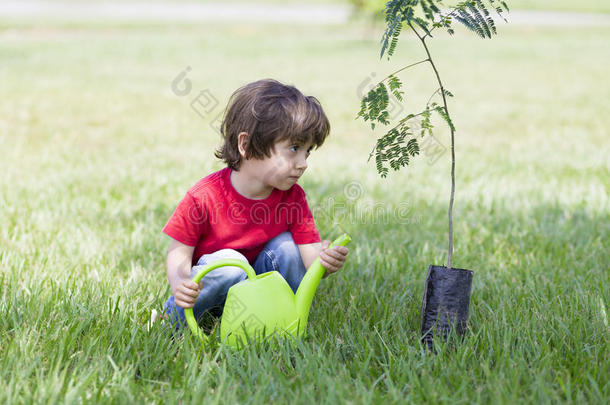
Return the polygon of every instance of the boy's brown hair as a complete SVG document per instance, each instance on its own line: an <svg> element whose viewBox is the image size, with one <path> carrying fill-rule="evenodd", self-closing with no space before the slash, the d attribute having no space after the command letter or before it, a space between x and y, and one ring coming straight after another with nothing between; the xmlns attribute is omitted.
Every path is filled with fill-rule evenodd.
<svg viewBox="0 0 610 405"><path fill-rule="evenodd" d="M322 145L330 130L330 124L318 100L312 96L306 96L293 86L283 84L273 79L265 79L250 83L240 88L233 93L227 106L221 128L221 133L224 143L215 153L216 157L223 160L231 169L238 170L242 159L238 149L238 135L242 132L248 133L248 137L245 154L246 158L262 159L270 156L276 142L280 142L288 139L298 145L313 144L316 148Z"/></svg>

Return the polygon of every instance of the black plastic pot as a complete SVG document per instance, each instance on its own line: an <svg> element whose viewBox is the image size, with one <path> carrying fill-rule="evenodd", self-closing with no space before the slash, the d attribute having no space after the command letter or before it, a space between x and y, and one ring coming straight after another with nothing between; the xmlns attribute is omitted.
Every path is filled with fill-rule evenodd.
<svg viewBox="0 0 610 405"><path fill-rule="evenodd" d="M429 349L433 349L433 339L438 336L445 339L454 328L458 335L463 335L466 328L469 314L469 305L473 276L474 272L470 270L430 265L426 281L421 310L421 325L422 341L426 343Z"/></svg>

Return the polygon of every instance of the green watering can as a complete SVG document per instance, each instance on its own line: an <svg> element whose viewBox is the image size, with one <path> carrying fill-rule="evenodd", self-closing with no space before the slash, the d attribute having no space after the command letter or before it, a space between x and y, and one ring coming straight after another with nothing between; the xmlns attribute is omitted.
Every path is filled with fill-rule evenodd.
<svg viewBox="0 0 610 405"><path fill-rule="evenodd" d="M220 327L221 340L236 348L246 343L249 338L264 338L276 332L282 335L301 336L305 333L310 307L318 285L326 270L320 263L319 256L306 272L295 294L279 272L273 271L258 275L248 263L238 259L224 259L216 261L202 268L192 280L197 283L209 272L219 267L232 266L240 267L246 272L248 279L234 285L228 290ZM185 310L186 320L193 334L204 340L206 337L198 326L193 314L193 309L189 308ZM344 234L330 244L329 248L347 245L351 240L350 235Z"/></svg>

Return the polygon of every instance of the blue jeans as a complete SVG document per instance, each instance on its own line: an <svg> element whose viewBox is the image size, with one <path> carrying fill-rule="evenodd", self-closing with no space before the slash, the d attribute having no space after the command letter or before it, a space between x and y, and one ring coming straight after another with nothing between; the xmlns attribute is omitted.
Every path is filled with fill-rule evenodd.
<svg viewBox="0 0 610 405"><path fill-rule="evenodd" d="M278 271L288 283L295 293L306 271L298 248L289 232L284 232L269 241L257 257L252 267L257 275L271 271ZM233 285L247 279L246 273L239 267L224 266L213 270L202 278L203 285L193 309L195 319L199 320L206 312L213 308L223 308L228 290ZM213 253L204 255L198 260L197 265L192 267L191 278L195 276L202 267L221 259L238 259L247 262L246 257L234 249L223 249ZM164 306L164 312L168 314L172 323L179 327L186 324L184 309L175 304L174 296L170 296Z"/></svg>

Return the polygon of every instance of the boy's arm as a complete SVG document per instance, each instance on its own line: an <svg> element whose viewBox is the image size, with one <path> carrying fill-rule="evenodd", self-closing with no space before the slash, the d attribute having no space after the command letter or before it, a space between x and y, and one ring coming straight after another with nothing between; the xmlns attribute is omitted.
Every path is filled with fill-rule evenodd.
<svg viewBox="0 0 610 405"><path fill-rule="evenodd" d="M324 278L340 269L343 265L349 252L348 248L343 246L336 246L332 249L327 249L331 242L328 240L324 240L320 243L302 244L297 245L299 249L305 267L307 270L319 255L320 259L320 263L327 269Z"/></svg>
<svg viewBox="0 0 610 405"><path fill-rule="evenodd" d="M189 308L193 307L199 293L200 287L197 283L193 282L190 277L192 259L194 247L186 245L173 239L168 251L167 260L167 274L171 289L174 298L177 305L184 308Z"/></svg>

